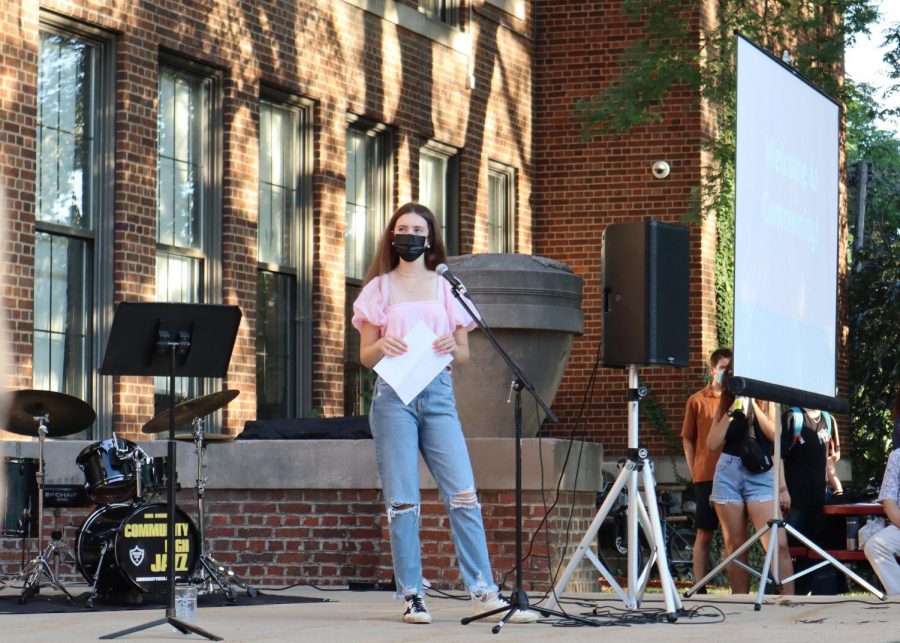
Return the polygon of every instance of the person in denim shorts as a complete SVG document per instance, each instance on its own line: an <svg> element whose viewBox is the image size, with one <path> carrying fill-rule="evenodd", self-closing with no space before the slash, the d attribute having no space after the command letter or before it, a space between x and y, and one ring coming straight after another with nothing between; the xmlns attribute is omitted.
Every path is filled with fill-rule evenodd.
<svg viewBox="0 0 900 643"><path fill-rule="evenodd" d="M463 580L473 600L476 615L510 606L498 593L491 568L482 517L466 443L457 413L450 370L441 371L409 404L405 404L388 383L378 377L369 415L387 514L398 599L405 600L404 623L430 624L432 617L424 603L420 535L420 496L418 462L420 452L436 483L450 519L450 527ZM436 335L431 348L439 354L450 354L457 364L469 360L468 331L476 325L453 295L450 284L433 270L448 259L434 216L426 206L411 202L396 210L385 231L354 307L353 324L360 332L360 363L371 369L378 361L401 355L409 349L403 337L421 322ZM533 622L540 616L532 610L516 610L509 622ZM497 622L505 615L504 611L487 618Z"/></svg>
<svg viewBox="0 0 900 643"><path fill-rule="evenodd" d="M722 449L716 468L710 498L718 516L723 533L727 555L732 555L748 538L748 517L757 531L762 529L773 514L773 469L762 473L752 473L744 467L740 455L740 445L750 430L768 455L772 456L778 405L735 397L729 390L726 382L721 398L716 422L708 437L708 446L711 450ZM750 587L749 572L735 562L728 566L727 571L733 593L748 594ZM789 554L785 532L779 529L779 580L793 575L793 565ZM780 489L780 503L783 511L789 510L789 499L784 489ZM794 594L794 584L784 583L783 593ZM763 546L768 550L769 532L762 539ZM746 551L740 559L746 564Z"/></svg>

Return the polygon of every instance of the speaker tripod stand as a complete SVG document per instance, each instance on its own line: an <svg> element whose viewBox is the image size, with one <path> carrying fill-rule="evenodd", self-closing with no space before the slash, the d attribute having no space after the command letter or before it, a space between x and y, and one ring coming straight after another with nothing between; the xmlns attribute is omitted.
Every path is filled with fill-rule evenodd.
<svg viewBox="0 0 900 643"><path fill-rule="evenodd" d="M666 617L669 622L674 622L683 606L678 594L668 566L651 463L647 449L638 446L639 401L646 395L646 390L639 386L637 366L631 364L628 368L628 451L624 465L587 531L584 535L549 599L551 605L555 605L584 557L590 560L622 600L627 609L638 609L654 562L658 571L665 601ZM612 574L591 549L600 528L612 509L620 492L627 485L628 500L627 513L628 570L627 589L623 589ZM639 525L652 551L643 568L639 570ZM639 496L639 481L643 483L644 499Z"/></svg>

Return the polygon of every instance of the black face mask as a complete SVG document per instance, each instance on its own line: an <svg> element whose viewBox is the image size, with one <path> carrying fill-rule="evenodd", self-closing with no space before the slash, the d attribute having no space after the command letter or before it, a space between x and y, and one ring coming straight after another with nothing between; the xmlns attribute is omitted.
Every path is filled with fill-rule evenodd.
<svg viewBox="0 0 900 643"><path fill-rule="evenodd" d="M402 259L407 262L412 262L419 258L426 250L427 237L418 235L406 234L396 234L392 243L394 248Z"/></svg>

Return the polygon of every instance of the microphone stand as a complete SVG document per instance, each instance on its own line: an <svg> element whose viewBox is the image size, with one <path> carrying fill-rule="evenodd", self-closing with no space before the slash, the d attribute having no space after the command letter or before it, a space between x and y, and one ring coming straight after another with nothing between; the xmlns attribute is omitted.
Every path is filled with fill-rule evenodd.
<svg viewBox="0 0 900 643"><path fill-rule="evenodd" d="M503 607L470 617L460 619L463 625L506 611L501 621L492 628L493 633L498 633L517 611L533 610L545 617L555 616L587 625L599 626L600 624L592 620L530 604L527 594L522 588L522 477L521 454L521 426L522 422L521 393L523 389L527 390L544 412L551 423L558 423L559 419L537 393L533 385L519 366L500 345L483 319L472 310L463 297L465 290L461 283L448 279L452 286L453 295L480 329L484 332L490 343L507 364L515 377L512 386L515 391L515 404L514 408L515 430L515 588L511 593L508 607Z"/></svg>

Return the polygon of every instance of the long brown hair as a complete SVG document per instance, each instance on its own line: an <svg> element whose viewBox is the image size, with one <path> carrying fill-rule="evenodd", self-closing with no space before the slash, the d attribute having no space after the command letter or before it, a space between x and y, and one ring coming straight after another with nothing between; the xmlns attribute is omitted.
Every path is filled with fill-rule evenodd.
<svg viewBox="0 0 900 643"><path fill-rule="evenodd" d="M447 259L446 249L440 235L440 231L433 213L424 205L414 202L409 202L397 209L389 221L379 242L375 256L365 276L364 283L365 285L377 276L388 273L398 265L400 258L392 243L394 235L393 231L397 220L405 214L412 213L420 216L427 221L428 229L427 242L429 246L425 251L424 255L426 268L433 271L439 263L446 263Z"/></svg>

